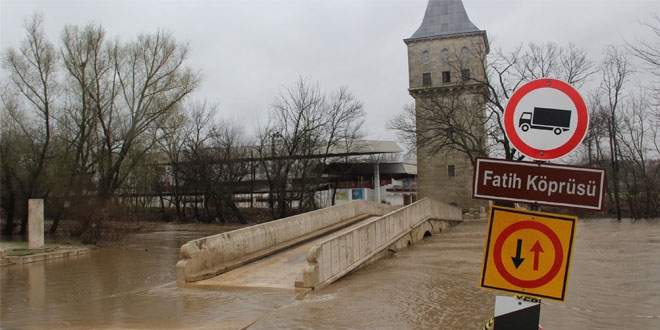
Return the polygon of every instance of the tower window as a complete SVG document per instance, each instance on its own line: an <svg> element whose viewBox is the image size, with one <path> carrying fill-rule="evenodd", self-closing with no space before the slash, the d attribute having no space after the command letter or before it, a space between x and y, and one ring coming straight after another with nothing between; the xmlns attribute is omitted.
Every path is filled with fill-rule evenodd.
<svg viewBox="0 0 660 330"><path fill-rule="evenodd" d="M423 64L428 65L429 63L429 53L426 49L422 54L422 58Z"/></svg>
<svg viewBox="0 0 660 330"><path fill-rule="evenodd" d="M446 48L442 50L441 54L441 58L443 62L448 62L449 60L449 52Z"/></svg>
<svg viewBox="0 0 660 330"><path fill-rule="evenodd" d="M456 175L455 170L455 166L453 165L448 165L447 168L448 172L448 176L451 177L455 177Z"/></svg>
<svg viewBox="0 0 660 330"><path fill-rule="evenodd" d="M443 71L442 74L442 82L445 83L450 83L451 81L451 76L450 71Z"/></svg>
<svg viewBox="0 0 660 330"><path fill-rule="evenodd" d="M465 47L464 46L461 50L461 52L460 56L461 60L466 60L468 58L469 50Z"/></svg>
<svg viewBox="0 0 660 330"><path fill-rule="evenodd" d="M462 76L462 80L465 81L466 81L470 80L471 76L470 75L470 70L468 69L463 69L461 72Z"/></svg>
<svg viewBox="0 0 660 330"><path fill-rule="evenodd" d="M431 86L432 84L431 73L423 73L422 80L422 82L424 86Z"/></svg>

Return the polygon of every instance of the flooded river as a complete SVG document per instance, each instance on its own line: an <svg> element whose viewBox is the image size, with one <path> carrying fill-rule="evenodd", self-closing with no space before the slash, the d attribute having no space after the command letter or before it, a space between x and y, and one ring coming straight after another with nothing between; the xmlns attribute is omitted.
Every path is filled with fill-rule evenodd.
<svg viewBox="0 0 660 330"><path fill-rule="evenodd" d="M188 240L211 234L183 226L148 234L136 235L123 248L104 248L86 256L20 266L8 266L0 269L1 291L0 327L10 329L341 329L480 329L493 313L496 293L478 289L486 225L486 221L474 221L461 224L348 276L325 289L309 293L303 300L295 300L296 293L284 290L241 289L210 291L176 287L174 269L180 246ZM566 303L544 302L541 308L541 323L546 330L586 329L659 329L660 323L660 223L605 220L579 220L573 255L573 262Z"/></svg>

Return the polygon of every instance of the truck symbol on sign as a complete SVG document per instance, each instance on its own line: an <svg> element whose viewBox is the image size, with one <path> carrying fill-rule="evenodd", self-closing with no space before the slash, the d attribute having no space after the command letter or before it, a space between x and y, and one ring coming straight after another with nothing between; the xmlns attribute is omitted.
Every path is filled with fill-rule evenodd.
<svg viewBox="0 0 660 330"><path fill-rule="evenodd" d="M523 112L519 120L518 126L521 128L523 132L527 132L530 128L534 129L551 130L557 135L570 129L571 115L572 111L568 110L548 108L534 107L533 112Z"/></svg>

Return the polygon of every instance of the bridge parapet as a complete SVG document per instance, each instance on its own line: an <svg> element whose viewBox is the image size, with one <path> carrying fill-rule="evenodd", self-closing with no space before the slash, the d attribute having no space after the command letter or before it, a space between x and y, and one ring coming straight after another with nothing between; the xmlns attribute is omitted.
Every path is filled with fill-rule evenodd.
<svg viewBox="0 0 660 330"><path fill-rule="evenodd" d="M427 232L434 234L462 220L462 209L426 198L403 208L399 209L367 222L352 231L332 237L311 248L306 258L307 262L303 272L303 281L298 285L307 288L318 289L328 285L345 275L361 266L386 255L389 249L397 250L422 239Z"/></svg>
<svg viewBox="0 0 660 330"><path fill-rule="evenodd" d="M385 205L367 201L355 201L265 223L190 241L184 244L180 250L181 259L176 264L177 283L194 282L213 277L282 250L306 240L325 234L334 228L340 228L370 216L380 216L389 212L393 209Z"/></svg>

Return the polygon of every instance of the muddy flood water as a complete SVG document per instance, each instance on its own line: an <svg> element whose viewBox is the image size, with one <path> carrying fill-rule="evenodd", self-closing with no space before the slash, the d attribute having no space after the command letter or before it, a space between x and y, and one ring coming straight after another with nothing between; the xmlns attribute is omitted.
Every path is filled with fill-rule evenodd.
<svg viewBox="0 0 660 330"><path fill-rule="evenodd" d="M4 329L365 329L481 329L493 312L496 293L479 289L479 280L487 221L472 221L463 223L350 275L325 289L309 293L300 301L294 292L282 290L240 289L211 291L176 287L174 266L179 257L179 247L188 240L211 234L190 225L172 226L165 230L133 236L122 248L103 248L86 256L19 266L9 266L0 268L1 288L0 327ZM578 220L567 299L564 303L544 301L541 307L541 323L546 330L660 329L660 222L636 221Z"/></svg>

